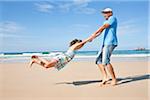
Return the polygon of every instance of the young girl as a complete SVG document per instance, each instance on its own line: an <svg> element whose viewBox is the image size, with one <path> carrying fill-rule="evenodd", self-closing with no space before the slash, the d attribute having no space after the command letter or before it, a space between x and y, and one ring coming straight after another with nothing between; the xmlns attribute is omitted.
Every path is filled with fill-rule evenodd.
<svg viewBox="0 0 150 100"><path fill-rule="evenodd" d="M82 48L84 44L91 40L91 37L88 38L83 41L78 39L75 39L70 42L70 45L68 51L64 53L56 53L55 56L51 57L51 59L49 60L44 59L35 55L34 54L31 58L31 61L29 65L31 67L33 63L39 64L40 65L46 68L49 68L54 67L58 70L62 69L65 65L73 59L75 55L75 51L81 48L81 46Z"/></svg>

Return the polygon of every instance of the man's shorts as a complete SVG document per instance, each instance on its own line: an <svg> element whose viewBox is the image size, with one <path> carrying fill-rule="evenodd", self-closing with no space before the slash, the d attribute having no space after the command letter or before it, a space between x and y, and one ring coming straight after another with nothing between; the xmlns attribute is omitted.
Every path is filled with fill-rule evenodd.
<svg viewBox="0 0 150 100"><path fill-rule="evenodd" d="M96 59L96 64L101 64L105 65L110 64L110 59L112 52L117 45L105 45L102 47L102 51L99 52Z"/></svg>

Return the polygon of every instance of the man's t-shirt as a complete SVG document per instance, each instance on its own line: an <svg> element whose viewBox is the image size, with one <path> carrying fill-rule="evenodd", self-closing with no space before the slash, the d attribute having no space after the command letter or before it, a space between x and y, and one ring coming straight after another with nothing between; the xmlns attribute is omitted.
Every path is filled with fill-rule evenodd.
<svg viewBox="0 0 150 100"><path fill-rule="evenodd" d="M110 25L109 27L104 30L104 36L103 41L103 45L118 45L117 34L116 36L117 24L117 19L113 16L111 16L108 18L109 19L104 22L105 25L106 23Z"/></svg>

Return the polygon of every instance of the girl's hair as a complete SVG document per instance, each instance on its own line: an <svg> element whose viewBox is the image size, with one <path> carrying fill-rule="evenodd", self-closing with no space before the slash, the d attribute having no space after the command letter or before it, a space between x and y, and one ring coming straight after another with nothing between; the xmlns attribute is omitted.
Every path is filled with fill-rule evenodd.
<svg viewBox="0 0 150 100"><path fill-rule="evenodd" d="M79 39L75 39L71 41L69 47L73 45L78 42L78 43L83 41Z"/></svg>

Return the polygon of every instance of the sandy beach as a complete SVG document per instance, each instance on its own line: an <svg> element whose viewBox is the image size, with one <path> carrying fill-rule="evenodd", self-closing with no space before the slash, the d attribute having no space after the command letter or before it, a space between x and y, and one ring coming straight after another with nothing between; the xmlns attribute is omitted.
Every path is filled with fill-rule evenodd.
<svg viewBox="0 0 150 100"><path fill-rule="evenodd" d="M118 81L118 85L114 86L110 86L109 84L103 87L100 87L99 85L101 81L101 74L99 68L91 61L92 62L82 61L77 61L79 62L73 61L75 62L70 62L65 68L60 71L58 71L54 68L48 69L43 68L38 65L34 64L32 68L27 67L28 63L1 63L0 66L0 99L3 100L148 100L148 89L150 89L149 70L148 66L150 62L143 61L139 62L114 62L112 63L114 67Z"/></svg>

